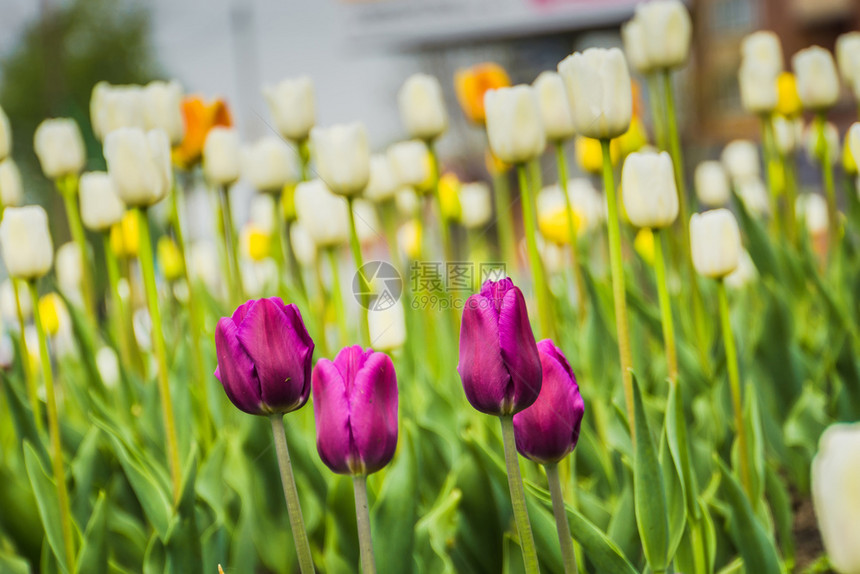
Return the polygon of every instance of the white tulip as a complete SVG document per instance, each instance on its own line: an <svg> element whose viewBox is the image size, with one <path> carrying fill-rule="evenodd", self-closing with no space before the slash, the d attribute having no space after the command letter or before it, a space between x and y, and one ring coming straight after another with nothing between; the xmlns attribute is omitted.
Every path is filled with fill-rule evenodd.
<svg viewBox="0 0 860 574"><path fill-rule="evenodd" d="M547 139L554 141L559 141L569 139L575 135L572 113L566 92L564 81L558 73L550 71L544 71L534 80L533 87L538 99L539 109Z"/></svg>
<svg viewBox="0 0 860 574"><path fill-rule="evenodd" d="M816 123L811 123L806 129L803 135L803 143L808 157L811 163L816 164L821 164L823 160L825 151L826 151L829 163L835 166L841 159L841 144L837 127L831 122L826 122L824 128L824 136L823 141L820 136L820 132Z"/></svg>
<svg viewBox="0 0 860 574"><path fill-rule="evenodd" d="M220 186L229 186L240 177L240 145L238 133L235 129L223 127L214 127L209 132L206 138L203 149L203 172L206 179L212 184Z"/></svg>
<svg viewBox="0 0 860 574"><path fill-rule="evenodd" d="M562 272L569 261L569 257L566 256L564 248L550 241L546 241L542 236L539 236L537 241L539 253L546 272L553 274Z"/></svg>
<svg viewBox="0 0 860 574"><path fill-rule="evenodd" d="M720 162L715 160L708 160L700 163L696 168L694 176L695 187L698 198L703 204L714 207L724 206L731 200L731 191L727 175L725 170Z"/></svg>
<svg viewBox="0 0 860 574"><path fill-rule="evenodd" d="M826 200L821 195L813 193L808 193L797 196L795 211L797 218L804 221L806 228L810 234L815 235L826 232L829 226L828 210Z"/></svg>
<svg viewBox="0 0 860 574"><path fill-rule="evenodd" d="M152 81L143 88L144 111L147 129L162 129L167 135L172 145L177 145L183 141L185 129L181 106L182 106L183 92L181 85L176 81L165 82L161 81Z"/></svg>
<svg viewBox="0 0 860 574"><path fill-rule="evenodd" d="M693 263L697 272L704 276L714 278L722 278L734 271L738 265L741 248L740 234L737 222L733 214L725 208L719 208L714 210L693 214L690 223L691 246Z"/></svg>
<svg viewBox="0 0 860 574"><path fill-rule="evenodd" d="M642 2L636 6L635 19L641 23L645 40L644 45L648 60L653 67L662 68L675 68L683 65L689 56L692 31L692 24L689 12L680 0L653 0L648 2Z"/></svg>
<svg viewBox="0 0 860 574"><path fill-rule="evenodd" d="M482 228L489 224L493 214L492 198L490 190L487 184L483 182L462 183L459 190L460 212L460 222L466 229L477 229Z"/></svg>
<svg viewBox="0 0 860 574"><path fill-rule="evenodd" d="M419 186L425 183L431 175L431 171L429 151L426 145L421 140L410 140L412 141L399 142L390 146L387 151L388 159L400 185L411 186Z"/></svg>
<svg viewBox="0 0 860 574"><path fill-rule="evenodd" d="M725 146L721 156L722 163L730 177L736 183L749 178L758 177L761 172L758 149L754 143L748 140L734 140Z"/></svg>
<svg viewBox="0 0 860 574"><path fill-rule="evenodd" d="M357 237L361 243L370 242L382 237L380 234L381 226L376 210L371 202L363 199L358 199L353 202L353 211L355 219Z"/></svg>
<svg viewBox="0 0 860 574"><path fill-rule="evenodd" d="M10 155L12 146L12 138L10 122L4 110L0 106L0 161L5 160Z"/></svg>
<svg viewBox="0 0 860 574"><path fill-rule="evenodd" d="M244 259L240 262L240 270L244 290L252 297L259 297L269 291L277 290L278 270L277 265L272 258L267 258L259 261Z"/></svg>
<svg viewBox="0 0 860 574"><path fill-rule="evenodd" d="M251 200L249 212L250 212L249 221L257 228L268 234L276 232L278 217L277 211L279 207L274 197L269 194L257 194Z"/></svg>
<svg viewBox="0 0 860 574"><path fill-rule="evenodd" d="M335 247L347 242L349 231L349 213L347 209L347 200L331 192L322 180L316 179L311 181L299 183L295 191L295 205L298 220L320 248Z"/></svg>
<svg viewBox="0 0 860 574"><path fill-rule="evenodd" d="M7 158L0 162L0 203L4 207L20 205L23 199L23 186L20 171L12 158Z"/></svg>
<svg viewBox="0 0 860 574"><path fill-rule="evenodd" d="M102 141L110 132L120 128L136 128L145 129L147 125L147 106L142 86L135 85L111 85L106 82L99 82L94 87L91 95L90 106L90 117L93 130L97 138Z"/></svg>
<svg viewBox="0 0 860 574"><path fill-rule="evenodd" d="M112 389L116 387L119 381L120 372L119 367L119 361L116 352L111 348L107 346L103 346L96 352L96 363L99 374L103 382L107 388Z"/></svg>
<svg viewBox="0 0 860 574"><path fill-rule="evenodd" d="M53 259L53 246L48 224L47 214L41 206L32 205L21 207L9 207L5 209L0 226L0 246L7 271L12 278L34 280L44 275L50 270Z"/></svg>
<svg viewBox="0 0 860 574"><path fill-rule="evenodd" d="M395 195L395 203L400 214L406 217L414 216L420 208L420 199L414 189L408 186L401 186L397 191Z"/></svg>
<svg viewBox="0 0 860 574"><path fill-rule="evenodd" d="M780 39L774 32L761 30L753 33L745 37L741 45L742 64L754 64L758 68L766 72L769 77L776 78L783 70L783 54Z"/></svg>
<svg viewBox="0 0 860 574"><path fill-rule="evenodd" d="M68 175L75 175L83 171L86 160L86 154L83 139L79 128L73 119L65 118L45 119L37 128L34 135L34 148L41 165L42 170L47 177L55 179Z"/></svg>
<svg viewBox="0 0 860 574"><path fill-rule="evenodd" d="M188 248L188 271L191 282L198 281L202 282L211 293L216 294L221 292L223 272L219 263L218 247L212 241L206 240L199 240L190 244Z"/></svg>
<svg viewBox="0 0 860 574"><path fill-rule="evenodd" d="M83 262L80 249L74 241L65 243L58 248L55 255L54 267L59 289L64 295L77 302L81 302L81 288L83 276Z"/></svg>
<svg viewBox="0 0 860 574"><path fill-rule="evenodd" d="M119 197L113 180L107 172L87 172L81 176L79 185L81 217L84 225L94 231L107 231L112 226L121 221L126 209L125 205Z"/></svg>
<svg viewBox="0 0 860 574"><path fill-rule="evenodd" d="M375 202L382 202L393 198L400 186L400 181L394 168L393 163L387 154L375 154L371 157L370 166L370 175L368 185L364 193L364 197Z"/></svg>
<svg viewBox="0 0 860 574"><path fill-rule="evenodd" d="M590 48L581 53L574 53L558 64L558 71L564 80L573 115L574 126L577 133L583 136L598 139L610 139L620 136L628 130L632 116L632 92L631 81L623 53L617 48L606 49Z"/></svg>
<svg viewBox="0 0 860 574"><path fill-rule="evenodd" d="M104 152L108 170L121 200L129 207L147 207L155 204L167 195L172 185L172 172L169 141L166 134L161 130L151 130L147 133L138 128L121 128L111 132L105 137Z"/></svg>
<svg viewBox="0 0 860 574"><path fill-rule="evenodd" d="M406 331L404 307L401 300L397 300L391 306L384 309L371 309L368 313L368 324L371 346L376 351L388 352L402 347L406 340Z"/></svg>
<svg viewBox="0 0 860 574"><path fill-rule="evenodd" d="M295 149L276 136L268 136L259 140L254 144L247 146L242 150L241 159L241 171L243 178L259 191L280 193L285 185L297 183L301 178L299 160Z"/></svg>
<svg viewBox="0 0 860 574"><path fill-rule="evenodd" d="M370 153L366 129L362 123L356 122L325 128L312 128L311 133L311 145L317 171L320 179L322 179L332 192L346 196L358 195L366 188L369 180L370 162Z"/></svg>
<svg viewBox="0 0 860 574"><path fill-rule="evenodd" d="M16 300L15 291L12 283L12 279L6 279L0 285L0 317L10 325L18 326L18 301L20 301L21 315L25 321L30 318L32 311L32 301L29 290L23 285L19 285L18 290L18 300Z"/></svg>
<svg viewBox="0 0 860 574"><path fill-rule="evenodd" d="M529 85L519 85L511 87L490 90L485 93L484 100L486 115L486 125L490 148L495 156L506 163L521 164L540 156L546 145L546 138L538 102L535 92Z"/></svg>
<svg viewBox="0 0 860 574"><path fill-rule="evenodd" d="M811 464L811 486L813 503L818 524L831 567L841 574L860 574L860 546L857 542L857 534L860 530L860 423L849 424L838 423L826 428L819 441L819 449Z"/></svg>
<svg viewBox="0 0 860 574"><path fill-rule="evenodd" d="M849 85L853 85L857 78L860 67L860 32L856 31L852 31L841 35L837 38L835 49L836 59L839 71L845 82Z"/></svg>
<svg viewBox="0 0 860 574"><path fill-rule="evenodd" d="M572 208L580 217L580 225L582 229L590 231L598 227L600 223L606 220L606 203L604 199L588 178L575 178L568 181L568 194Z"/></svg>
<svg viewBox="0 0 860 574"><path fill-rule="evenodd" d="M825 110L830 108L837 102L839 95L839 80L834 61L830 52L818 45L802 50L793 56L792 63L797 79L797 88L799 96L804 108L811 110Z"/></svg>
<svg viewBox="0 0 860 574"><path fill-rule="evenodd" d="M736 269L726 276L725 281L726 285L734 289L739 289L754 280L758 275L757 269L747 250L742 248L740 254Z"/></svg>
<svg viewBox="0 0 860 574"><path fill-rule="evenodd" d="M306 140L315 122L315 107L314 88L312 80L307 75L292 79L286 79L274 86L267 86L263 88L263 93L277 129L284 138L296 141Z"/></svg>
<svg viewBox="0 0 860 574"><path fill-rule="evenodd" d="M778 115L773 117L773 129L776 146L781 155L788 156L794 152L796 144L796 128L794 122L782 116Z"/></svg>
<svg viewBox="0 0 860 574"><path fill-rule="evenodd" d="M761 215L768 214L770 210L769 195L767 187L764 182L760 177L752 177L741 180L737 184L737 193L747 210L754 215Z"/></svg>
<svg viewBox="0 0 860 574"><path fill-rule="evenodd" d="M398 103L401 120L410 137L427 141L432 140L440 136L448 129L448 118L442 90L436 77L424 74L414 74L408 78L401 88L398 94Z"/></svg>
<svg viewBox="0 0 860 574"><path fill-rule="evenodd" d="M666 151L658 153L649 153L635 152L630 154L625 161L622 170L622 197L628 218L635 226L659 229L671 225L678 216L679 204L671 157Z"/></svg>
<svg viewBox="0 0 860 574"><path fill-rule="evenodd" d="M645 44L646 40L644 27L641 21L635 17L625 23L621 27L621 35L625 57L632 68L640 74L645 75L650 73L654 67L652 63L649 59Z"/></svg>
<svg viewBox="0 0 860 574"><path fill-rule="evenodd" d="M313 238L302 224L298 220L290 226L290 245L297 260L302 266L310 268L316 264L317 260L317 246Z"/></svg>
<svg viewBox="0 0 860 574"><path fill-rule="evenodd" d="M778 98L777 75L773 75L772 71L766 66L754 61L746 61L741 65L738 76L742 106L749 112L755 114L765 114L773 112L777 106Z"/></svg>

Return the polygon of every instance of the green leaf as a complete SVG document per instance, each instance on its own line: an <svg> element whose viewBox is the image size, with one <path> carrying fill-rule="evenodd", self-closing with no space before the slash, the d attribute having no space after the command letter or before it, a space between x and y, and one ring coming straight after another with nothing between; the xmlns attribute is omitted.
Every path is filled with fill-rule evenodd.
<svg viewBox="0 0 860 574"><path fill-rule="evenodd" d="M108 519L108 507L105 492L101 491L95 504L83 538L83 543L77 561L76 572L91 574L106 574L108 570L108 548L106 540Z"/></svg>
<svg viewBox="0 0 860 574"><path fill-rule="evenodd" d="M646 559L652 571L665 571L669 562L669 538L668 507L664 487L663 475L647 419L639 385L634 374L633 379L636 439L634 446L634 503L636 519Z"/></svg>
<svg viewBox="0 0 860 574"><path fill-rule="evenodd" d="M721 470L723 478L722 484L726 499L730 508L730 519L729 532L743 559L746 572L758 574L783 574L774 544L755 514L746 496L734 476L719 457L713 457Z"/></svg>
<svg viewBox="0 0 860 574"><path fill-rule="evenodd" d="M413 571L414 535L414 526L417 519L417 496L419 479L416 465L412 426L407 420L403 425L398 454L386 475L379 494L372 510L372 532L381 533L374 537L374 548L379 570L383 572L401 572L405 574Z"/></svg>
<svg viewBox="0 0 860 574"><path fill-rule="evenodd" d="M57 490L54 481L42 465L35 451L29 443L25 443L24 448L25 463L28 476L34 492L41 519L50 548L62 573L68 573L70 569L66 559L66 552L63 538Z"/></svg>
<svg viewBox="0 0 860 574"><path fill-rule="evenodd" d="M0 551L0 571L1 571L7 574L30 574L31 570L27 561L19 557L13 555L9 555L2 551Z"/></svg>

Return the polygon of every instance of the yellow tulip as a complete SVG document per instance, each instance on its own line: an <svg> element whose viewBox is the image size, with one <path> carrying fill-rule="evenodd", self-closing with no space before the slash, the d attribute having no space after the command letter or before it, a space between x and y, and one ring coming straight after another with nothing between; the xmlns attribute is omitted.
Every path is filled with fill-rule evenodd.
<svg viewBox="0 0 860 574"><path fill-rule="evenodd" d="M540 214L538 220L538 226L541 233L546 240L559 245L570 244L570 233L568 225L568 218L565 206L557 208ZM583 216L574 209L572 213L574 227L578 235L582 233L584 229L583 222Z"/></svg>
<svg viewBox="0 0 860 574"><path fill-rule="evenodd" d="M46 333L50 336L55 336L59 331L61 324L61 315L64 310L64 304L61 298L55 293L50 293L41 297L38 302L42 326Z"/></svg>
<svg viewBox="0 0 860 574"><path fill-rule="evenodd" d="M286 221L293 221L297 219L295 203L295 196L296 184L286 184L283 189L280 198L280 204L282 215Z"/></svg>
<svg viewBox="0 0 860 574"><path fill-rule="evenodd" d="M575 153L577 162L581 169L586 172L592 174L601 174L603 164L601 143L598 139L587 138L583 136L577 136L575 140ZM620 151L618 141L617 138L610 143L610 158L613 165L617 165Z"/></svg>
<svg viewBox="0 0 860 574"><path fill-rule="evenodd" d="M851 150L850 139L849 135L846 134L843 145L842 152L843 169L847 175L854 176L858 175L858 168Z"/></svg>
<svg viewBox="0 0 860 574"><path fill-rule="evenodd" d="M634 248L639 255L650 265L654 265L654 236L650 228L641 228L638 232L634 240Z"/></svg>
<svg viewBox="0 0 860 574"><path fill-rule="evenodd" d="M408 258L412 260L416 260L421 256L422 238L422 230L420 220L412 219L402 225L398 232L398 242L401 249Z"/></svg>
<svg viewBox="0 0 860 574"><path fill-rule="evenodd" d="M439 191L442 214L446 220L459 220L461 209L459 195L461 183L456 175L452 173L446 173L440 178L439 185Z"/></svg>
<svg viewBox="0 0 860 574"><path fill-rule="evenodd" d="M416 191L422 194L430 193L433 192L433 186L435 179L437 176L436 171L436 167L429 152L425 156L424 160L426 165L427 178L421 183L415 186Z"/></svg>
<svg viewBox="0 0 860 574"><path fill-rule="evenodd" d="M802 104L798 95L796 79L792 73L788 72L784 72L779 75L777 80L778 94L778 98L776 112L790 118L797 117L802 111Z"/></svg>
<svg viewBox="0 0 860 574"><path fill-rule="evenodd" d="M507 73L499 64L487 62L464 69L456 70L454 78L454 85L457 98L466 118L473 123L483 125L486 120L484 104L484 95L488 90L511 86L511 82Z"/></svg>
<svg viewBox="0 0 860 574"><path fill-rule="evenodd" d="M485 154L485 165L488 172L491 176L507 173L512 167L511 165L499 159L488 149Z"/></svg>
<svg viewBox="0 0 860 574"><path fill-rule="evenodd" d="M270 254L271 242L271 236L259 227L252 224L246 227L243 231L243 242L245 251L249 258L255 261L261 261L267 258Z"/></svg>
<svg viewBox="0 0 860 574"><path fill-rule="evenodd" d="M643 123L639 117L634 116L631 121L628 131L612 142L617 145L618 151L621 157L626 157L630 154L638 151L648 143L647 133ZM612 146L611 148L611 156L612 154Z"/></svg>
<svg viewBox="0 0 860 574"><path fill-rule="evenodd" d="M110 233L110 240L111 248L118 257L132 258L137 256L139 247L139 227L137 214L132 211L127 211L123 217L121 222L112 226Z"/></svg>
<svg viewBox="0 0 860 574"><path fill-rule="evenodd" d="M162 236L157 243L157 257L164 276L169 281L175 281L181 278L184 274L184 267L181 253L176 243L169 236Z"/></svg>

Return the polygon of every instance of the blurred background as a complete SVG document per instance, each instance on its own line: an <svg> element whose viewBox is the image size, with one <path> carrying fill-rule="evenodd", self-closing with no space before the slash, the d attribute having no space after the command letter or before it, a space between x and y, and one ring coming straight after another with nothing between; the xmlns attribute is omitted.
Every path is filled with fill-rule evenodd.
<svg viewBox="0 0 860 574"><path fill-rule="evenodd" d="M0 103L11 118L15 143L12 153L22 170L29 199L48 205L61 202L39 170L32 148L33 130L44 117L71 116L79 122L89 145L88 169L103 169L104 163L89 124L88 108L91 89L99 79L115 83L144 83L153 79L178 78L187 93L226 97L243 140L251 141L272 131L260 86L307 73L316 85L318 124L324 125L361 119L367 125L373 147L380 149L403 136L396 107L396 91L410 74L420 70L439 77L448 97L453 126L438 145L444 165L468 179L484 179L483 133L465 122L455 101L452 78L457 68L488 60L503 64L515 83L532 81L541 70L551 69L570 52L592 46L620 46L619 25L633 14L634 0L0 0ZM832 50L837 35L860 27L860 0L690 0L694 23L693 58L678 78L683 136L691 167L734 137L758 138L759 121L742 110L738 91L739 45L744 36L757 29L773 29L782 39L787 68L795 51L815 43ZM842 133L857 114L848 90L831 116Z"/></svg>

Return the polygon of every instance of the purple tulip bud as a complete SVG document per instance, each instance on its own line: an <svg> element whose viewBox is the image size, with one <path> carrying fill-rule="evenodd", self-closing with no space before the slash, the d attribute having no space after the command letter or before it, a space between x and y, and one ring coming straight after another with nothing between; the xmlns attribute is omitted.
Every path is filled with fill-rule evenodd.
<svg viewBox="0 0 860 574"><path fill-rule="evenodd" d="M534 404L514 416L513 420L517 450L522 455L541 464L558 462L574 449L578 440L585 407L575 376L568 361L560 349L548 338L537 343L543 372L543 379L540 394Z"/></svg>
<svg viewBox="0 0 860 574"><path fill-rule="evenodd" d="M222 317L217 324L215 337L218 366L214 374L223 385L227 395L236 407L249 414L264 415L289 412L300 408L307 402L311 385L311 373L314 344L306 329L299 311L294 304L286 305L277 297L250 300L238 307L231 317Z"/></svg>
<svg viewBox="0 0 860 574"><path fill-rule="evenodd" d="M334 473L360 475L373 473L383 468L394 457L398 432L398 393L396 375L392 361L388 355L368 349L364 350L358 345L341 349L333 361L320 358L313 372L314 415L317 432L317 449L322 460Z"/></svg>
<svg viewBox="0 0 860 574"><path fill-rule="evenodd" d="M534 336L530 324L523 294L508 277L497 282L490 280L484 283L480 292L469 297L465 305L460 334L458 369L467 398L473 407L483 413L495 415L511 415L528 407L537 399L541 386L541 364Z"/></svg>

